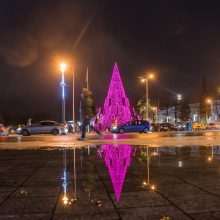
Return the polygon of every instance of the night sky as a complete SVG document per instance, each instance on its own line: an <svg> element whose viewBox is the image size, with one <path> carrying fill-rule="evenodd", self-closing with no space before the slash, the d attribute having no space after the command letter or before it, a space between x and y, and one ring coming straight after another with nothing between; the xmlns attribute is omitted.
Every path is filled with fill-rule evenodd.
<svg viewBox="0 0 220 220"><path fill-rule="evenodd" d="M72 66L74 62L75 74L76 113L78 112L79 95L81 90L85 85L86 68L89 68L90 87L93 92L97 107L103 104L107 92L115 60L118 65L126 92L132 105L135 105L138 99L145 94L145 87L137 78L147 71L156 73L155 80L150 82L150 97L153 103L162 103L166 100L175 98L176 94L180 93L191 102L198 102L200 98L202 76L206 74L208 81L208 89L210 96L218 98L217 90L220 78L220 5L219 1L176 0L146 1L88 0L18 0L1 0L0 7L0 87L1 91L0 102L0 113L15 114L20 113L43 112L51 113L58 120L61 113L61 96L59 84L61 75L59 71L59 63L63 61L68 63L68 69L66 73L67 93L67 119L71 119L72 103Z"/></svg>

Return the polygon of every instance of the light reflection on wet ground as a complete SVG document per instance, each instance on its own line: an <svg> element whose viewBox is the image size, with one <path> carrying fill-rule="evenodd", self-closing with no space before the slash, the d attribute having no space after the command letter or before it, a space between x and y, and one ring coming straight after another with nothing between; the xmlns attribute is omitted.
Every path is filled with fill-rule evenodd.
<svg viewBox="0 0 220 220"><path fill-rule="evenodd" d="M52 150L0 150L0 219L125 219L220 219L220 146L188 146L179 148L173 147L165 147L155 148L140 146L106 144L93 147L85 147L78 149L67 148Z"/></svg>

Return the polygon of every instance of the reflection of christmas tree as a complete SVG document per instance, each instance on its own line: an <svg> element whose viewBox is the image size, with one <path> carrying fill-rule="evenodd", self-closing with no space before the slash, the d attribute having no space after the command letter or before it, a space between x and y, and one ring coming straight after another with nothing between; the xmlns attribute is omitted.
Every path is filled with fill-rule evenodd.
<svg viewBox="0 0 220 220"><path fill-rule="evenodd" d="M103 145L103 151L105 155L105 160L107 167L108 167L111 178L115 193L117 202L119 202L120 198L120 196L124 181L127 169L129 167L130 163L132 147L129 145L115 145L105 144L107 145Z"/></svg>
<svg viewBox="0 0 220 220"><path fill-rule="evenodd" d="M126 97L122 82L118 68L116 63L115 63L111 81L110 86L108 92L107 98L105 99L103 116L101 122L102 126L102 130L104 130L107 128L111 128L112 124L114 124L116 120L118 124L123 124L131 120L131 114L133 114L133 112L131 112L130 105L128 98Z"/></svg>

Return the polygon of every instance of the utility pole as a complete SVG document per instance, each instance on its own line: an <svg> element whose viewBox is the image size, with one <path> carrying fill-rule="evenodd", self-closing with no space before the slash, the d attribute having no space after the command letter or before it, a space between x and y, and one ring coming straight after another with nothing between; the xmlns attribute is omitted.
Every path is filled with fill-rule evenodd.
<svg viewBox="0 0 220 220"><path fill-rule="evenodd" d="M75 96L74 93L74 79L75 81L74 77L75 78L74 74L75 76L74 69L74 64L73 67L73 132L75 132L75 106L74 101L75 103L74 96Z"/></svg>
<svg viewBox="0 0 220 220"><path fill-rule="evenodd" d="M87 86L87 90L89 90L89 81L88 70L88 66L87 68L86 80Z"/></svg>

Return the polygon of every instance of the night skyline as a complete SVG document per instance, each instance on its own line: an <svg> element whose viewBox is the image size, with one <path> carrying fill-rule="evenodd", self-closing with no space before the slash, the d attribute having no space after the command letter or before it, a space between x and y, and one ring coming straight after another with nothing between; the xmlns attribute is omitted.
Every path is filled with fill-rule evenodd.
<svg viewBox="0 0 220 220"><path fill-rule="evenodd" d="M171 97L180 92L184 97L188 97L191 102L199 101L201 88L202 75L207 75L210 96L217 97L220 63L220 26L219 3L215 1L165 1L140 1L136 4L132 1L121 2L115 1L36 1L20 0L22 1L2 1L0 9L0 74L1 78L0 85L2 92L0 113L31 112L48 112L53 113L54 109L60 115L61 104L60 89L59 85L61 76L58 65L59 61L67 61L69 68L66 75L67 91L67 113L70 120L72 108L72 100L71 91L72 75L71 71L72 59L75 66L76 88L76 114L78 109L79 95L82 87L85 87L86 68L89 68L90 87L93 93L97 106L103 106L104 100L107 94L114 63L117 62L125 90L132 106L136 105L138 98L144 95L145 88L139 81L137 77L143 75L145 71L155 71L156 79L150 85L150 96L153 102L160 101L165 97Z"/></svg>

